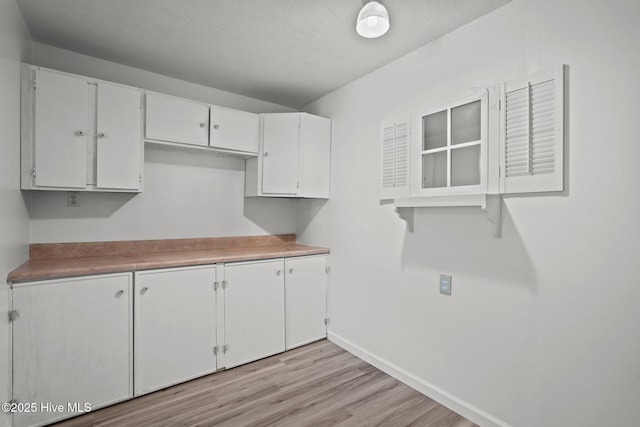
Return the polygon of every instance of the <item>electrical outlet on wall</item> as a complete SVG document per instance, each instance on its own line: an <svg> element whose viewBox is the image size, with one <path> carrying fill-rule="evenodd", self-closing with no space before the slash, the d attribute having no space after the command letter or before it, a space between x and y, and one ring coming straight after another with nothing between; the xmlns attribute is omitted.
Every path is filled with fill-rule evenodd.
<svg viewBox="0 0 640 427"><path fill-rule="evenodd" d="M71 192L67 192L67 206L70 207L79 207L80 205L80 197L78 192L74 192L70 191Z"/></svg>
<svg viewBox="0 0 640 427"><path fill-rule="evenodd" d="M452 277L451 275L447 275L441 274L440 276L439 285L440 293L443 294L447 295L451 295L452 287Z"/></svg>

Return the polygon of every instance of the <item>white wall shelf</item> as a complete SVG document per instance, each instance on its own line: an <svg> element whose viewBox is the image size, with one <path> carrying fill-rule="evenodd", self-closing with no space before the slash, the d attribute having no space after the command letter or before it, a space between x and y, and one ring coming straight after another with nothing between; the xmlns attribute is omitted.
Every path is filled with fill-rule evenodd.
<svg viewBox="0 0 640 427"><path fill-rule="evenodd" d="M414 209L419 208L442 207L478 207L486 213L488 221L492 224L492 235L497 238L501 236L502 204L502 195L478 194L480 195L462 195L418 197L395 199L394 202L398 216L407 223L407 228L412 233L414 229Z"/></svg>
<svg viewBox="0 0 640 427"><path fill-rule="evenodd" d="M242 159L257 158L257 153L245 152L234 150L213 147L205 146L201 146L186 144L171 142L151 140L145 140L145 147L167 151L173 151L188 152L198 154L210 154L219 157L234 157Z"/></svg>

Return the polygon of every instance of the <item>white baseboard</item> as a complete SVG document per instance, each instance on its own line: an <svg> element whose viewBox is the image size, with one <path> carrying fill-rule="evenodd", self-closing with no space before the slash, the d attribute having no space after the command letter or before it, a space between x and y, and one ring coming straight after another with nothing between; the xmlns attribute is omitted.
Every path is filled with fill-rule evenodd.
<svg viewBox="0 0 640 427"><path fill-rule="evenodd" d="M510 427L510 425L453 395L401 368L384 359L379 357L334 333L328 332L327 338L332 342L377 368L437 402L479 425L485 427Z"/></svg>

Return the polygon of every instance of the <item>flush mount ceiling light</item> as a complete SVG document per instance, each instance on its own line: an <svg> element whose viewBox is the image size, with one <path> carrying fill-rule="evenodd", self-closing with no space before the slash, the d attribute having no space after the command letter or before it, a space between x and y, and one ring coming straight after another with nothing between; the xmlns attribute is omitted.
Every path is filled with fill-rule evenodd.
<svg viewBox="0 0 640 427"><path fill-rule="evenodd" d="M389 28L389 17L386 8L381 4L375 1L370 1L362 8L358 15L356 29L357 33L361 36L367 38L376 38L385 34Z"/></svg>

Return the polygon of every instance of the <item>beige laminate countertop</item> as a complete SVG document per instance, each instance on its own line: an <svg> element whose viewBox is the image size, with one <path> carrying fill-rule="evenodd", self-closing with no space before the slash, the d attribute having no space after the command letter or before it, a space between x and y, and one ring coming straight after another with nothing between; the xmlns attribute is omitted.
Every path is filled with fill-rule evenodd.
<svg viewBox="0 0 640 427"><path fill-rule="evenodd" d="M257 236L226 238L159 240L147 241L106 242L30 245L30 259L8 274L7 282L14 283L68 277L135 271L164 268L212 264L320 254L329 254L328 248L300 244L295 242L295 235L281 235L277 236Z"/></svg>

